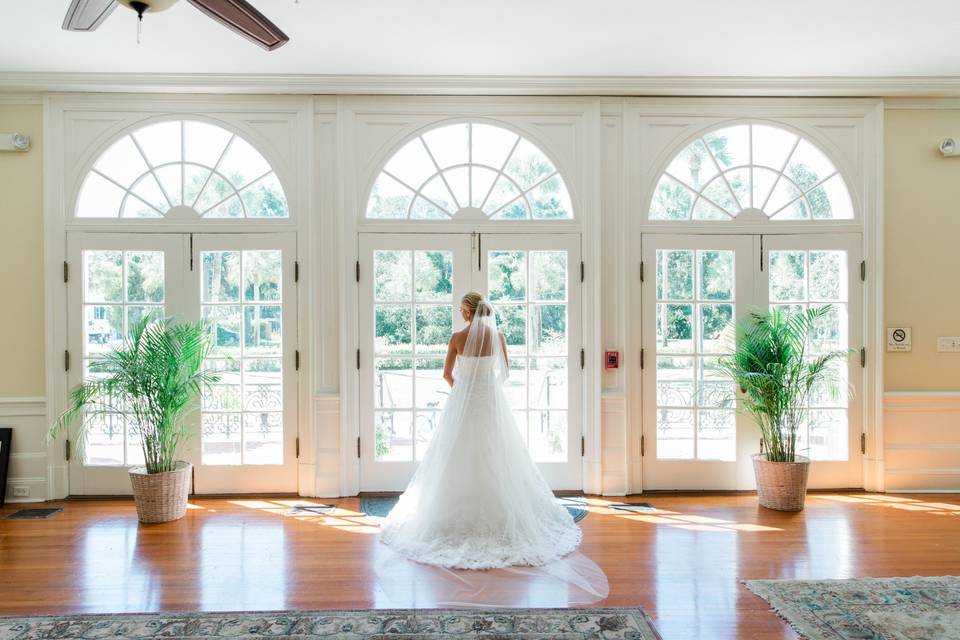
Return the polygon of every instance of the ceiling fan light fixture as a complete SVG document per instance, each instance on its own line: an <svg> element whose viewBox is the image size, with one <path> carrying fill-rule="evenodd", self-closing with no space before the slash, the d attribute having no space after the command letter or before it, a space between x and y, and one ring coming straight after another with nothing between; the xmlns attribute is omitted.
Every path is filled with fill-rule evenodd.
<svg viewBox="0 0 960 640"><path fill-rule="evenodd" d="M178 0L117 0L118 3L136 12L141 16L145 13L157 13L168 9L175 4Z"/></svg>

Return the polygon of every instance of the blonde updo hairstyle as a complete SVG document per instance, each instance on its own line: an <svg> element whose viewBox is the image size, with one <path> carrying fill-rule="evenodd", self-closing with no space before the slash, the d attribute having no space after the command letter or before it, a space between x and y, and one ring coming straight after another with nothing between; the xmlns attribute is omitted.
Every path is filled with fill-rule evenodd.
<svg viewBox="0 0 960 640"><path fill-rule="evenodd" d="M492 309L488 303L482 299L481 293L473 292L469 292L462 297L461 302L461 307L465 310L472 319L475 316L484 317L492 314Z"/></svg>

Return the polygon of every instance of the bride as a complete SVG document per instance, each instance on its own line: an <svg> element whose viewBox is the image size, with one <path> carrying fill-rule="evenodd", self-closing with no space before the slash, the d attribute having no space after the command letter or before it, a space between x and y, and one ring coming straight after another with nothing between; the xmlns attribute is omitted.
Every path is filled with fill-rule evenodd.
<svg viewBox="0 0 960 640"><path fill-rule="evenodd" d="M555 500L552 492L528 454L502 387L508 373L505 338L497 329L494 311L476 292L464 295L460 309L467 326L450 337L443 378L453 387L432 441L405 492L381 525L381 541L414 561L451 568L486 569L517 565L541 566L571 552L581 542L581 532L566 509Z"/></svg>

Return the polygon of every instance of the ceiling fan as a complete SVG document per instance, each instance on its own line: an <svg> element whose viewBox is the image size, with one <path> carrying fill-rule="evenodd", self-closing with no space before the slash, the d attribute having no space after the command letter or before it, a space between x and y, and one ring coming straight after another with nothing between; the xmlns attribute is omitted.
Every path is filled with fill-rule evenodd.
<svg viewBox="0 0 960 640"><path fill-rule="evenodd" d="M289 41L289 37L261 13L245 0L187 0L195 7L210 17L269 51L275 50ZM118 4L123 5L135 11L141 21L144 14L162 11L172 6L178 0L72 0L61 28L70 31L93 31L111 14Z"/></svg>

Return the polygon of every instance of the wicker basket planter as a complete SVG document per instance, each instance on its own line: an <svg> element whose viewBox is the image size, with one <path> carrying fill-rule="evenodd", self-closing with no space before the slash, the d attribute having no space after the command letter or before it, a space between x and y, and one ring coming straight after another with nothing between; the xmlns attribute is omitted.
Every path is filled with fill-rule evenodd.
<svg viewBox="0 0 960 640"><path fill-rule="evenodd" d="M752 457L760 506L770 509L781 511L802 511L804 506L809 466L809 459L796 455L796 462L775 462L767 460L765 454L757 454Z"/></svg>
<svg viewBox="0 0 960 640"><path fill-rule="evenodd" d="M148 474L145 467L132 467L129 471L139 521L146 523L160 523L176 520L185 516L192 475L192 464L178 460L175 471L153 474Z"/></svg>

